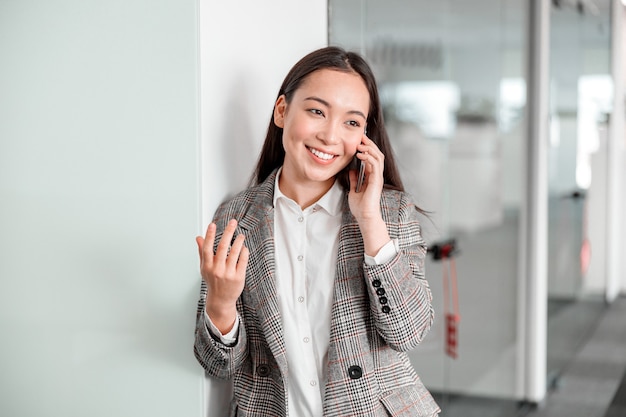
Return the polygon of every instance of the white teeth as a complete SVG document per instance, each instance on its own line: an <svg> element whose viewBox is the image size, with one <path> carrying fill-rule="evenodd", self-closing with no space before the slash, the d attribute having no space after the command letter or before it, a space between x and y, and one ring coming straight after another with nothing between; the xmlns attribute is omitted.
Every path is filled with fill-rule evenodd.
<svg viewBox="0 0 626 417"><path fill-rule="evenodd" d="M321 159L328 160L332 159L334 156L335 155L328 154L312 148L309 148L310 151L319 158Z"/></svg>

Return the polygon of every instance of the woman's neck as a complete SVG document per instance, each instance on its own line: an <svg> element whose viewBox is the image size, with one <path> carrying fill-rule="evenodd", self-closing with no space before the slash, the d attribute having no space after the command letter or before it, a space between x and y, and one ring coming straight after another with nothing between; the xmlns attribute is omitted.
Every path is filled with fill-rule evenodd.
<svg viewBox="0 0 626 417"><path fill-rule="evenodd" d="M309 181L304 183L295 181L291 178L290 178L281 171L278 181L280 190L284 195L293 200L303 209L307 208L319 200L333 186L335 179L332 178L325 182L313 181Z"/></svg>

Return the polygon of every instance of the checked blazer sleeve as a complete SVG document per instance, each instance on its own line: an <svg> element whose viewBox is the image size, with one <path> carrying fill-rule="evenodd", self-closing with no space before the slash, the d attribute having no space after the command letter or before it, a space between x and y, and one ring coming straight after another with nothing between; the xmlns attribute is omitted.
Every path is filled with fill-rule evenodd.
<svg viewBox="0 0 626 417"><path fill-rule="evenodd" d="M194 353L199 362L210 376L221 379L229 379L234 375L237 368L243 361L247 353L247 343L246 330L243 321L240 321L237 339L233 345L225 345L217 336L213 335L209 328L206 317L204 313L207 288L205 283L202 281L201 296L198 305L195 334Z"/></svg>
<svg viewBox="0 0 626 417"><path fill-rule="evenodd" d="M424 263L427 249L421 234L417 208L405 193L397 192L385 192L381 201L381 209L391 237L397 241L399 251L392 260L380 265L364 265L364 273L370 300L370 307L377 331L391 348L400 351L408 351L415 348L427 333L434 321L434 311L432 305L432 295L424 274Z"/></svg>
<svg viewBox="0 0 626 417"><path fill-rule="evenodd" d="M221 379L228 379L232 377L244 361L248 353L248 341L245 320L242 314L241 296L237 302L237 307L240 317L238 334L235 343L228 345L224 344L221 339L210 331L205 312L207 289L206 283L202 280L196 319L194 354L209 376ZM221 239L228 220L232 218L240 218L232 211L237 209L240 205L225 202L218 207L213 219L217 227L214 245L216 249Z"/></svg>

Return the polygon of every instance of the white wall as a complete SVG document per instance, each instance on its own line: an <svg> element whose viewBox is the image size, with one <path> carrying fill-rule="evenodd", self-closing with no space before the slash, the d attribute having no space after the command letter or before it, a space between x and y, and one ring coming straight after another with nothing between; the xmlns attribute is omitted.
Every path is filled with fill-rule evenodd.
<svg viewBox="0 0 626 417"><path fill-rule="evenodd" d="M617 180L613 185L620 195L617 199L617 205L614 209L617 214L616 229L618 233L614 236L617 240L617 246L612 254L616 264L616 273L620 280L619 289L622 295L626 295L626 220L624 216L626 209L626 132L624 128L624 118L626 118L625 104L626 96L626 8L613 4L614 17L613 30L618 32L614 36L614 44L615 52L613 64L615 77L616 99L616 106L615 111L617 115L623 115L620 121L621 133L619 130L614 142L617 153L615 170L617 171Z"/></svg>
<svg viewBox="0 0 626 417"><path fill-rule="evenodd" d="M200 0L201 111L202 199L202 230L209 223L218 204L227 196L243 188L247 183L256 162L272 111L273 105L281 83L291 66L306 53L327 45L327 0L286 0L260 1L248 0L235 2ZM231 384L206 379L207 401L205 410L210 410L209 416L225 416Z"/></svg>
<svg viewBox="0 0 626 417"><path fill-rule="evenodd" d="M198 228L198 33L196 0L119 0L99 1L61 0L5 0L0 3L0 331L0 416L126 417L147 416L202 416L202 373L194 358L192 349L199 278L194 238Z"/></svg>

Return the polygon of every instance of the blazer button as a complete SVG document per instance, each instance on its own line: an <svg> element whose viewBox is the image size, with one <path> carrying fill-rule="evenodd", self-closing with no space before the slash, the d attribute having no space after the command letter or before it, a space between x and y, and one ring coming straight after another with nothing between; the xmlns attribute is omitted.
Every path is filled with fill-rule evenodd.
<svg viewBox="0 0 626 417"><path fill-rule="evenodd" d="M376 293L376 294L380 296L385 295L386 292L384 288L380 287L381 288L377 288Z"/></svg>
<svg viewBox="0 0 626 417"><path fill-rule="evenodd" d="M390 313L391 310L389 306L388 305L384 305L382 308L382 311L387 314Z"/></svg>
<svg viewBox="0 0 626 417"><path fill-rule="evenodd" d="M380 280L376 279L372 281L372 285L376 288L381 287L382 284Z"/></svg>
<svg viewBox="0 0 626 417"><path fill-rule="evenodd" d="M379 297L379 302L382 304L387 304L388 300L387 297L383 296Z"/></svg>
<svg viewBox="0 0 626 417"><path fill-rule="evenodd" d="M357 365L352 365L354 366L350 366L348 370L348 373L351 379L358 379L362 377L362 369L361 367Z"/></svg>
<svg viewBox="0 0 626 417"><path fill-rule="evenodd" d="M270 372L270 370L269 366L265 364L262 364L257 367L257 371L258 375L262 377L266 377L269 376Z"/></svg>

